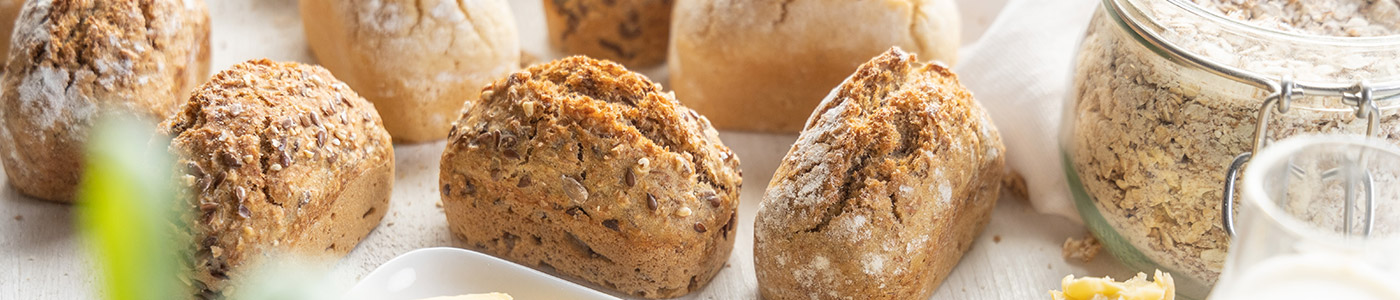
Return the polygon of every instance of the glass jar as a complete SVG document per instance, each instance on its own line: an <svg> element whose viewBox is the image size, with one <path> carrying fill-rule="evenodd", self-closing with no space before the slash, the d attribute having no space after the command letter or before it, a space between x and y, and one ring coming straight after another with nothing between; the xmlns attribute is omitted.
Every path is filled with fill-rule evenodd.
<svg viewBox="0 0 1400 300"><path fill-rule="evenodd" d="M1400 184L1400 148L1383 141L1355 136L1308 136L1290 138L1264 150L1252 160L1241 184L1242 199L1236 236L1219 283L1211 294L1211 299L1267 299L1276 300L1299 299L1400 299L1400 235L1400 189L1393 188Z"/></svg>
<svg viewBox="0 0 1400 300"><path fill-rule="evenodd" d="M1237 157L1266 145L1268 141L1301 133L1359 133L1369 131L1392 142L1400 140L1400 116L1396 116L1395 83L1400 81L1400 34L1360 37L1338 37L1260 27L1187 0L1104 0L1080 45L1062 126L1061 147L1064 169L1078 209L1085 222L1110 253L1131 268L1144 272L1160 269L1173 273L1181 296L1194 299L1205 298L1224 264L1230 239L1222 223L1221 203L1228 170ZM1223 0L1193 0L1199 2L1232 2Z"/></svg>

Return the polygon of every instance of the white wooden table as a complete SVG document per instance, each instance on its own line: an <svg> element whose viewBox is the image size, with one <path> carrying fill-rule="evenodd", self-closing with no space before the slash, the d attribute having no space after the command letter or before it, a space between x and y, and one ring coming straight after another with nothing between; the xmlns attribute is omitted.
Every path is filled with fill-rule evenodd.
<svg viewBox="0 0 1400 300"><path fill-rule="evenodd" d="M990 224L933 299L1048 299L1047 290L1058 288L1060 278L1068 274L1111 275L1118 279L1132 276L1106 253L1089 264L1062 260L1060 248L1066 237L1081 237L1087 233L1082 227L1059 217L1036 214L1024 200L1007 196L1000 200ZM90 261L75 230L72 206L38 201L20 195L6 184L0 182L0 299L92 299L97 291ZM464 246L450 235L439 203L438 164L443 142L396 146L397 174L390 211L380 226L345 259L331 270L332 281L348 286L385 261L413 249L441 246ZM213 23L214 70L219 70L251 58L315 62L307 49L295 0L210 0ZM725 132L721 138L741 157L746 181L742 192L737 243L727 265L709 285L686 299L758 299L752 255L752 225L757 205L778 162L794 141L796 136ZM525 49L542 57L558 57L546 50L545 30L539 0L513 0L513 4ZM965 43L973 42L990 23L1005 0L963 0ZM664 67L643 71L665 85Z"/></svg>

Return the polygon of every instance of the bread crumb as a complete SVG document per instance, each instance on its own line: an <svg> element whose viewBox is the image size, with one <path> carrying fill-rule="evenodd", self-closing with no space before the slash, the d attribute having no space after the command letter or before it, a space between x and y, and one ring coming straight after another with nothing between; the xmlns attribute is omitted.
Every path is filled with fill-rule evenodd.
<svg viewBox="0 0 1400 300"><path fill-rule="evenodd" d="M994 235L993 238L993 242L996 243L1000 243L1002 238L1001 237L1000 235Z"/></svg>
<svg viewBox="0 0 1400 300"><path fill-rule="evenodd" d="M1072 237L1066 239L1062 247L1062 256L1064 260L1077 259L1086 263L1092 261L1098 254L1103 247L1093 235L1086 235L1085 237L1076 239Z"/></svg>
<svg viewBox="0 0 1400 300"><path fill-rule="evenodd" d="M1004 177L1002 184L1005 190L1010 193L1010 195L1020 199L1029 199L1028 189L1024 177L1019 172L1013 171L1008 171Z"/></svg>
<svg viewBox="0 0 1400 300"><path fill-rule="evenodd" d="M15 215L14 218L14 220L19 221L23 221L23 216L21 215Z"/></svg>

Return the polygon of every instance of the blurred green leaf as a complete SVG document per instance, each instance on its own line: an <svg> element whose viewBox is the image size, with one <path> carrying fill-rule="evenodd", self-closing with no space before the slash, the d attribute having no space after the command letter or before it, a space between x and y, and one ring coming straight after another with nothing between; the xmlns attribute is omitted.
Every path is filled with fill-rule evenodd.
<svg viewBox="0 0 1400 300"><path fill-rule="evenodd" d="M173 158L168 154L169 140L154 133L154 124L123 113L111 113L98 120L90 133L84 174L78 194L80 227L86 239L101 275L102 294L112 300L184 299L189 297L184 285L178 278L185 249L190 245L178 232L177 208L172 173Z"/></svg>

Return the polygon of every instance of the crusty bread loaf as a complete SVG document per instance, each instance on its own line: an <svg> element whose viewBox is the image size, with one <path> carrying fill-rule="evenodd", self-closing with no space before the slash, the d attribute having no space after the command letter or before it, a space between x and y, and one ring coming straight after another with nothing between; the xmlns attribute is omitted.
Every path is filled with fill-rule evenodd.
<svg viewBox="0 0 1400 300"><path fill-rule="evenodd" d="M0 156L11 184L24 194L42 199L65 202L71 201L82 170L82 152L89 130L100 111L111 108L126 109L150 119L163 119L175 112L190 90L207 76L209 60L209 22L207 10L203 0L37 0L27 2L17 22L8 64L0 88Z"/></svg>
<svg viewBox="0 0 1400 300"><path fill-rule="evenodd" d="M179 158L177 166L184 167L189 209L200 212L187 221L193 241L197 244L191 283L204 298L227 296L228 280L243 278L243 267L259 263L260 258L277 253L336 258L344 256L379 223L386 212L393 180L394 164L392 141L373 106L321 67L256 60L240 64L218 74L195 91L183 111L162 123L163 130L173 138L171 152Z"/></svg>
<svg viewBox="0 0 1400 300"><path fill-rule="evenodd" d="M456 122L441 161L440 185L450 230L471 248L535 268L546 267L632 295L654 298L677 297L702 287L722 268L733 246L741 181L738 158L722 143L705 118L684 107L655 83L614 63L576 56L528 68L485 87L479 102Z"/></svg>
<svg viewBox="0 0 1400 300"><path fill-rule="evenodd" d="M475 100L482 86L519 68L520 46L515 20L506 0L301 0L301 13L308 42L318 61L376 105L395 140L403 142L422 142L443 139L463 105Z"/></svg>
<svg viewBox="0 0 1400 300"><path fill-rule="evenodd" d="M926 58L953 64L960 41L960 17L954 0L819 0L803 1L761 0L677 0L669 59L670 83L680 101L709 117L718 129L775 132L798 132L807 116L827 92L836 86L860 64L894 45Z"/></svg>
<svg viewBox="0 0 1400 300"><path fill-rule="evenodd" d="M849 79L833 91L811 116L802 134L775 172L755 221L755 261L760 293L765 299L928 299L986 224L998 196L1003 174L1003 143L987 115L947 68L937 64L918 64L914 56L895 48L862 65Z"/></svg>
<svg viewBox="0 0 1400 300"><path fill-rule="evenodd" d="M616 61L633 68L654 66L665 61L671 23L671 18L674 0L542 0L548 25L550 40L554 47L567 54L579 54L601 59Z"/></svg>

